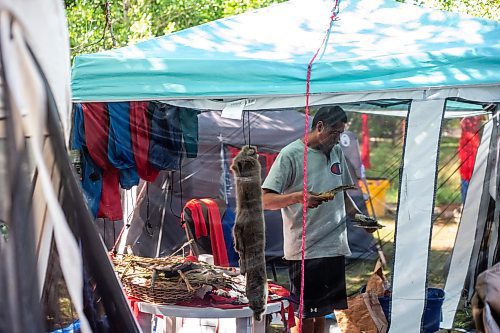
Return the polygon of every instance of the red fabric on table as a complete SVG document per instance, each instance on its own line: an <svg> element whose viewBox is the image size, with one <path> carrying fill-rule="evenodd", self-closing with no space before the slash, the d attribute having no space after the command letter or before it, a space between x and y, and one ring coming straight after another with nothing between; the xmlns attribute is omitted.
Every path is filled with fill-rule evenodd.
<svg viewBox="0 0 500 333"><path fill-rule="evenodd" d="M285 309L282 301L281 313L282 319L285 324L288 328L289 329L295 326L296 326L295 317L292 305L290 303L286 309L288 316L288 320L285 320ZM272 294L280 296L284 298L289 298L290 296L290 292L285 288L279 285L272 283L268 283L268 288L269 294Z"/></svg>
<svg viewBox="0 0 500 333"><path fill-rule="evenodd" d="M114 221L119 220L123 218L119 188L119 170L115 168L109 163L108 154L109 120L109 115L105 103L82 103L82 107L86 137L86 145L92 160L103 170L102 181L102 192L97 217L107 218Z"/></svg>
<svg viewBox="0 0 500 333"><path fill-rule="evenodd" d="M208 210L210 233L210 238L212 250L212 254L214 258L214 264L220 266L228 267L229 263L224 236L219 208L218 204L214 201L210 199L200 199L200 201L206 205Z"/></svg>
<svg viewBox="0 0 500 333"><path fill-rule="evenodd" d="M148 159L149 155L150 136L150 120L147 113L148 107L148 102L130 102L130 132L134 157L138 174L144 180L152 182L157 178L159 171L150 164Z"/></svg>

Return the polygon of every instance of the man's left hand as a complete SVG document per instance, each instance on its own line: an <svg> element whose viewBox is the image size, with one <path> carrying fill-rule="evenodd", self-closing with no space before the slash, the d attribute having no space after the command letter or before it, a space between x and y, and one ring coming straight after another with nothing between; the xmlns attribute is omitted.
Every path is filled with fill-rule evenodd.
<svg viewBox="0 0 500 333"><path fill-rule="evenodd" d="M352 221L353 225L353 226L358 227L364 228L366 231L372 233L377 230L383 227L385 227L384 226L380 224L373 218L367 216L363 214L355 214L355 215Z"/></svg>

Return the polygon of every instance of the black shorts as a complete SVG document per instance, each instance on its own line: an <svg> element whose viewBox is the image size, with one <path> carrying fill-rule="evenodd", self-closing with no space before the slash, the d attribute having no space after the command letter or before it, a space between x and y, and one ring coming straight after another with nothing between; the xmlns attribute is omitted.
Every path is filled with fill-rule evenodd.
<svg viewBox="0 0 500 333"><path fill-rule="evenodd" d="M345 275L345 256L334 257L311 259L305 259L304 293L303 318L321 317L333 312L333 310L347 309L347 301ZM298 317L301 280L301 260L292 260L287 263L289 263L289 270L291 301L295 311L296 316Z"/></svg>

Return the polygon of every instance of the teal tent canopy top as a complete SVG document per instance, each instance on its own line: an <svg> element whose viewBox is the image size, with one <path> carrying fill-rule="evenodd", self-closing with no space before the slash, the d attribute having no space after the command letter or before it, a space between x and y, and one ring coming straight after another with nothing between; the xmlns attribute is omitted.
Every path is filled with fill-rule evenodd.
<svg viewBox="0 0 500 333"><path fill-rule="evenodd" d="M202 98L260 97L304 95L307 66L314 53L321 43L329 24L332 1L322 0L293 0L288 2L219 20L133 45L100 53L82 55L75 58L72 74L73 101L113 101ZM415 89L429 87L442 87L496 85L500 84L500 23L396 2L391 0L345 0L340 3L339 19L335 21L325 50L312 67L311 92L315 94Z"/></svg>

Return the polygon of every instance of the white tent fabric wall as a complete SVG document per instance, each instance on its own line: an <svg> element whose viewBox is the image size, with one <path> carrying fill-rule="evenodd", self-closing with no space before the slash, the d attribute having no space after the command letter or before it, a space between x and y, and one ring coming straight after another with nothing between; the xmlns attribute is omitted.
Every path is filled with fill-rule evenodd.
<svg viewBox="0 0 500 333"><path fill-rule="evenodd" d="M494 265L493 259L498 257L500 249L499 241L500 225L500 205L496 205L494 215L494 219L491 232L491 237L489 250L488 257L488 268ZM500 130L497 130L497 140L496 145L497 149L495 158L494 158L497 162L493 167L491 174L489 188L489 192L491 196L497 203L500 202L500 169L499 165L500 151ZM498 116L493 121L500 127L500 122Z"/></svg>
<svg viewBox="0 0 500 333"><path fill-rule="evenodd" d="M454 318L462 293L462 289L466 281L467 271L464 267L468 267L470 262L475 241L478 222L480 218L484 221L489 200L485 203L486 196L484 192L484 186L487 175L487 163L492 135L493 122L491 121L486 124L476 158L473 175L470 181L468 195L467 195L459 227L456 238L449 271L445 287L445 299L443 305L443 315L442 328L452 328Z"/></svg>
<svg viewBox="0 0 500 333"><path fill-rule="evenodd" d="M476 193L481 196L480 210L477 219L477 226L475 234L475 240L473 246L472 254L468 269L468 273L471 278L469 281L469 285L464 287L468 290L468 300L471 299L475 287L476 277L480 272L482 257L481 253L484 252L483 243L488 243L490 234L488 230L490 221L489 220L489 211L490 201L496 197L492 198L489 191L489 183L492 178L491 174L495 169L493 164L497 164L496 158L497 152L497 145L498 127L496 119L498 116L491 120L492 126L490 144L486 160L486 175L483 182L483 187L481 192Z"/></svg>
<svg viewBox="0 0 500 333"><path fill-rule="evenodd" d="M429 101L412 101L408 119L408 125L403 156L403 165L400 183L398 213L397 218L392 286L391 323L389 332L420 332L426 296L427 267L435 190L439 141L444 110L445 100L438 99Z"/></svg>

